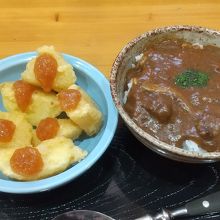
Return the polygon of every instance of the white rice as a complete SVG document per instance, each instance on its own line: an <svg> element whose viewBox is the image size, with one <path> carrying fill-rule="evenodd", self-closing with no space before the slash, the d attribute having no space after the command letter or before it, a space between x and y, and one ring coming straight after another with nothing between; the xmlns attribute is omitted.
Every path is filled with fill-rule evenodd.
<svg viewBox="0 0 220 220"><path fill-rule="evenodd" d="M201 153L206 153L208 152L198 146L198 144L191 140L187 140L185 141L184 142L182 148L185 150L198 153L203 154Z"/></svg>
<svg viewBox="0 0 220 220"><path fill-rule="evenodd" d="M136 66L136 65L132 63L131 66L133 68L137 67Z"/></svg>
<svg viewBox="0 0 220 220"><path fill-rule="evenodd" d="M135 58L136 62L140 61L142 58L144 54L142 53L140 54L135 56Z"/></svg>
<svg viewBox="0 0 220 220"><path fill-rule="evenodd" d="M131 89L133 84L133 80L131 79L128 84L128 90L124 92L123 103L125 104L127 102L127 98L129 93Z"/></svg>
<svg viewBox="0 0 220 220"><path fill-rule="evenodd" d="M192 48L199 49L203 49L203 45L199 43L195 43L191 45L194 47Z"/></svg>

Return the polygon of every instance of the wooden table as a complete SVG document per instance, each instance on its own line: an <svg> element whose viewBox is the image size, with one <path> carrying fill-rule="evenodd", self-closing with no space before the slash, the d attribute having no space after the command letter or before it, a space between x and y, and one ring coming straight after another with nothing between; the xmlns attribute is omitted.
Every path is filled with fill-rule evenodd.
<svg viewBox="0 0 220 220"><path fill-rule="evenodd" d="M141 33L157 27L178 24L198 25L216 29L220 29L220 1L202 0L195 1L167 0L107 0L44 0L34 1L28 0L0 0L0 25L1 29L0 36L0 58L14 54L28 51L32 51L43 44L54 45L60 51L77 56L88 61L97 67L108 77L110 72L111 66L117 54L126 43Z"/></svg>

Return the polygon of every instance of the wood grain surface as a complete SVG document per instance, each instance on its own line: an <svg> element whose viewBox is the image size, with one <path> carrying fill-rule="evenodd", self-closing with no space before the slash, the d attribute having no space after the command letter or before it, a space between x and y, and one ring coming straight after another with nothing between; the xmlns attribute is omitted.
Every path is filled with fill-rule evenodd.
<svg viewBox="0 0 220 220"><path fill-rule="evenodd" d="M14 54L28 51L32 51L43 44L54 45L60 51L77 56L88 61L98 68L109 78L111 66L117 54L126 43L138 35L146 31L159 27L177 24L198 25L216 29L220 29L220 1L202 0L195 1L165 0L98 0L41 0L37 1L25 0L0 0L0 58Z"/></svg>

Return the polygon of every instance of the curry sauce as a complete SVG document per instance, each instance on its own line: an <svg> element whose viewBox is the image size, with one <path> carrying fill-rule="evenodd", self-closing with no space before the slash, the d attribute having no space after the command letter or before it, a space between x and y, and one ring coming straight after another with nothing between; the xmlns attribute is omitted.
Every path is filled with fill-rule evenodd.
<svg viewBox="0 0 220 220"><path fill-rule="evenodd" d="M129 116L144 130L156 138L174 146L181 147L185 140L192 140L204 149L210 152L215 151L220 151L220 48L209 45L202 45L189 43L182 39L174 38L168 36L146 43L142 57L133 68L129 69L127 73L127 85L124 87L126 92L128 83L132 84L127 97L124 107ZM185 84L181 85L177 82L177 78L186 71L194 73L201 73L197 79L188 78L189 85ZM201 76L205 76L206 82L201 85ZM197 80L194 84L191 80Z"/></svg>

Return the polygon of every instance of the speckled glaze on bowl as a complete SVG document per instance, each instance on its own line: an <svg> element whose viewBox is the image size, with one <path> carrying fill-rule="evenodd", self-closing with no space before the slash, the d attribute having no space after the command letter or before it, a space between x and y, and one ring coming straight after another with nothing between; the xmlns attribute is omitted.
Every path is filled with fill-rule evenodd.
<svg viewBox="0 0 220 220"><path fill-rule="evenodd" d="M127 70L131 68L133 62L135 64L135 57L141 53L142 53L143 47L146 43L148 41L163 35L169 33L193 43L199 43L205 45L209 44L214 45L220 47L220 31L212 30L203 27L189 26L170 26L166 27L160 28L144 33L128 43L121 51L116 58L113 64L111 72L110 80L111 92L116 106L122 118L136 138L141 142L147 147L156 152L168 158L179 161L183 162L194 163L206 163L218 161L220 160L220 152L202 153L192 152L175 147L170 145L155 138L143 130L136 124L134 122L125 111L123 107L123 102L125 79L126 74Z"/></svg>

